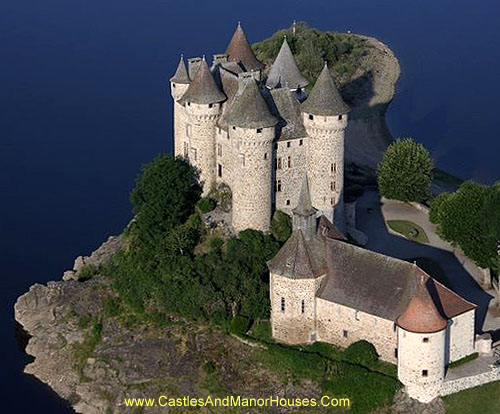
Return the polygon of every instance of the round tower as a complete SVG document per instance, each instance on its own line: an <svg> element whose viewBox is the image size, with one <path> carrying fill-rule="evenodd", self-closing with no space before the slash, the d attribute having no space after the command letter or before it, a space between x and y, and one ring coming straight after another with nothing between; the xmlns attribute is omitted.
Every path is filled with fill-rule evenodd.
<svg viewBox="0 0 500 414"><path fill-rule="evenodd" d="M187 154L183 150L185 146L186 137L182 133L184 126L183 127L184 110L182 106L178 101L183 95L189 87L190 80L184 60L183 55L181 55L179 63L176 72L170 79L170 91L174 102L173 105L173 123L174 145L174 154L177 156L182 156L187 157Z"/></svg>
<svg viewBox="0 0 500 414"><path fill-rule="evenodd" d="M181 114L182 119L180 121L183 130L178 132L184 137L182 152L189 159L190 163L198 168L200 173L200 180L203 185L203 195L207 195L215 184L215 166L216 162L215 147L215 138L216 124L221 112L221 103L227 98L216 84L204 57L189 86L178 102L185 109Z"/></svg>
<svg viewBox="0 0 500 414"><path fill-rule="evenodd" d="M409 396L425 403L429 402L438 396L443 383L445 374L446 336L447 321L440 314L426 286L427 280L423 275L419 275L416 290L406 309L397 319L398 333L398 378L404 385Z"/></svg>
<svg viewBox="0 0 500 414"><path fill-rule="evenodd" d="M238 171L238 175L234 179L232 189L233 196L232 223L234 230L238 232L248 228L264 231L268 231L271 219L272 197L272 144L275 137L275 127L277 120L271 113L254 79L250 78L244 80L241 93L237 94L228 116L229 133L231 141L235 143L235 150L234 171Z"/></svg>
<svg viewBox="0 0 500 414"><path fill-rule="evenodd" d="M349 108L344 102L337 90L326 63L306 101L301 104L301 110L308 137L306 151L306 166L310 183L312 203L317 209L334 223L341 231L345 232L345 221L343 205L344 170L344 144L345 130L347 126Z"/></svg>

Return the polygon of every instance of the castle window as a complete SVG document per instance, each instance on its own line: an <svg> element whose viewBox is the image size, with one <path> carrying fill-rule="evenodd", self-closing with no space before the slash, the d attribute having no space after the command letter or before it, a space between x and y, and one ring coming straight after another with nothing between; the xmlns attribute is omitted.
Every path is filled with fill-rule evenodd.
<svg viewBox="0 0 500 414"><path fill-rule="evenodd" d="M192 125L190 124L186 124L186 133L187 137L191 137L192 131Z"/></svg>
<svg viewBox="0 0 500 414"><path fill-rule="evenodd" d="M394 350L394 354L395 358L398 358L398 348L395 348Z"/></svg>
<svg viewBox="0 0 500 414"><path fill-rule="evenodd" d="M263 129L261 128L259 128L255 131L258 133L262 133Z"/></svg>
<svg viewBox="0 0 500 414"><path fill-rule="evenodd" d="M336 182L332 181L330 186L332 191L335 191L336 187L335 183Z"/></svg>
<svg viewBox="0 0 500 414"><path fill-rule="evenodd" d="M335 199L333 198L330 199L330 204L333 205L335 204Z"/></svg>
<svg viewBox="0 0 500 414"><path fill-rule="evenodd" d="M428 375L428 370L422 370L422 375L423 377L427 377Z"/></svg>
<svg viewBox="0 0 500 414"><path fill-rule="evenodd" d="M208 105L208 108L212 108L213 106L212 102L211 104L210 102Z"/></svg>
<svg viewBox="0 0 500 414"><path fill-rule="evenodd" d="M301 313L304 314L305 312L305 302L304 298L301 302Z"/></svg>
<svg viewBox="0 0 500 414"><path fill-rule="evenodd" d="M266 152L264 155L264 160L267 160L268 159L268 155Z"/></svg>
<svg viewBox="0 0 500 414"><path fill-rule="evenodd" d="M348 338L348 331L347 330L343 330L343 336L344 338Z"/></svg>
<svg viewBox="0 0 500 414"><path fill-rule="evenodd" d="M194 159L196 162L197 158L197 149L193 148L191 149L193 161Z"/></svg>
<svg viewBox="0 0 500 414"><path fill-rule="evenodd" d="M308 118L310 119L308 120L313 120L314 118L315 117L311 114L309 114Z"/></svg>
<svg viewBox="0 0 500 414"><path fill-rule="evenodd" d="M338 120L342 120L342 115L339 115L338 118Z"/></svg>
<svg viewBox="0 0 500 414"><path fill-rule="evenodd" d="M281 311L284 312L285 310L285 298L283 297L281 297Z"/></svg>
<svg viewBox="0 0 500 414"><path fill-rule="evenodd" d="M281 180L277 180L276 184L277 192L281 192L282 189Z"/></svg>
<svg viewBox="0 0 500 414"><path fill-rule="evenodd" d="M287 143L287 147L288 149L291 145L291 143L289 140Z"/></svg>
<svg viewBox="0 0 500 414"><path fill-rule="evenodd" d="M222 165L220 164L218 164L218 177L222 177Z"/></svg>
<svg viewBox="0 0 500 414"><path fill-rule="evenodd" d="M303 141L301 138L299 141L299 146L302 146L303 145Z"/></svg>
<svg viewBox="0 0 500 414"><path fill-rule="evenodd" d="M218 143L220 144L217 144L217 154L218 156L222 156L222 144Z"/></svg>
<svg viewBox="0 0 500 414"><path fill-rule="evenodd" d="M187 106L190 106L191 103L189 102L187 102Z"/></svg>
<svg viewBox="0 0 500 414"><path fill-rule="evenodd" d="M393 331L396 332L397 326L395 322L393 325Z"/></svg>
<svg viewBox="0 0 500 414"><path fill-rule="evenodd" d="M336 172L336 163L332 163L331 166L331 172Z"/></svg>
<svg viewBox="0 0 500 414"><path fill-rule="evenodd" d="M288 200L290 199L286 200L286 205L289 206L290 204L290 200Z"/></svg>
<svg viewBox="0 0 500 414"><path fill-rule="evenodd" d="M424 337L423 340L424 343L428 343L429 342L429 338L428 337Z"/></svg>
<svg viewBox="0 0 500 414"><path fill-rule="evenodd" d="M234 126L231 128L234 130L236 130L236 127Z"/></svg>
<svg viewBox="0 0 500 414"><path fill-rule="evenodd" d="M291 168L291 156L288 156L287 161L288 168Z"/></svg>
<svg viewBox="0 0 500 414"><path fill-rule="evenodd" d="M174 83L172 83L172 87L175 88L176 86L176 84Z"/></svg>
<svg viewBox="0 0 500 414"><path fill-rule="evenodd" d="M281 169L282 167L282 159L281 157L277 159L277 169Z"/></svg>

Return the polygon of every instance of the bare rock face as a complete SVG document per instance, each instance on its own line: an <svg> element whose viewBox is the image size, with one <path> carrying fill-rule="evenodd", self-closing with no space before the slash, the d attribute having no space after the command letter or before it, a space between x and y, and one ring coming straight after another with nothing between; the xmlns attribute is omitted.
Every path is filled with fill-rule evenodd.
<svg viewBox="0 0 500 414"><path fill-rule="evenodd" d="M387 125L385 116L388 107L394 98L395 86L401 71L398 60L388 46L374 38L361 36L367 41L368 45L366 54L352 79L341 86L341 94L351 107L345 141L346 149L346 161L361 166L375 169L385 150L393 138Z"/></svg>

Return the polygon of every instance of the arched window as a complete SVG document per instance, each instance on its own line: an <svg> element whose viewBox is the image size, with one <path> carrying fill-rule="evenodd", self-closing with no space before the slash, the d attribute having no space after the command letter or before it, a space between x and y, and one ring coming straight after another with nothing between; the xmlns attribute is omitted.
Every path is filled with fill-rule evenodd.
<svg viewBox="0 0 500 414"><path fill-rule="evenodd" d="M283 297L281 297L281 311L284 312L285 312L285 298Z"/></svg>

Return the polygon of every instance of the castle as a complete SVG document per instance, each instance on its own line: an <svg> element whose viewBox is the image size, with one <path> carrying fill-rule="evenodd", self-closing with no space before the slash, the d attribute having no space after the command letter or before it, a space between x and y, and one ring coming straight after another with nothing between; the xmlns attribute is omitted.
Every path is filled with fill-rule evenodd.
<svg viewBox="0 0 500 414"><path fill-rule="evenodd" d="M276 340L288 344L305 344L321 341L345 347L359 340L371 341L382 359L398 365L398 377L411 397L427 403L436 397L500 378L500 370L478 374L473 378L446 380L445 375L449 364L476 352L489 353L492 343L475 338L475 305L467 301L431 277L416 265L364 249L348 243L345 237L346 223L343 203L344 141L349 109L338 92L326 63L309 95L304 92L308 82L301 74L285 37L278 55L266 76L263 64L257 60L239 23L225 53L216 55L210 68L204 57L189 59L187 68L182 57L171 81L171 93L174 100L174 137L175 155L186 158L199 169L205 195L222 183L232 189L232 226L236 232L249 228L268 232L273 209L281 210L292 216L293 232L276 256L269 262L272 337Z"/></svg>
<svg viewBox="0 0 500 414"><path fill-rule="evenodd" d="M174 100L174 141L175 155L184 157L199 169L205 195L222 182L232 189L232 226L236 232L249 228L265 231L269 230L272 211L276 209L289 213L296 204L303 174L307 172L310 182L312 201L318 210L341 229L345 228L343 203L344 161L344 137L348 119L349 108L344 102L336 87L326 64L308 96L304 89L309 83L301 74L285 37L278 55L264 80L264 65L257 60L239 23L225 53L215 55L210 69L205 58L189 58L187 69L182 56L174 76L170 79L172 96Z"/></svg>

